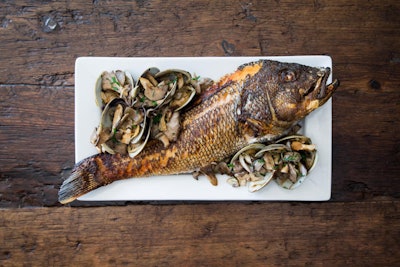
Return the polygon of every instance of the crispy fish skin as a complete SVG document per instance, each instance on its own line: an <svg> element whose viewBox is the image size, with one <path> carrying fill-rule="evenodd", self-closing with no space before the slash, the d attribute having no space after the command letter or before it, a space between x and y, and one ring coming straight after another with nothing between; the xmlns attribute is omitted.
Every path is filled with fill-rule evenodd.
<svg viewBox="0 0 400 267"><path fill-rule="evenodd" d="M212 163L220 161L230 156L243 147L251 143L272 140L286 133L296 123L328 100L339 84L337 80L329 85L325 85L330 72L330 68L314 68L294 63L284 63L266 60L261 60L240 66L234 73L224 76L204 93L201 96L199 103L182 115L182 129L177 141L173 143L166 149L160 142L154 141L148 144L142 152L133 159L128 156L104 154L93 155L77 163L69 178L64 181L59 192L59 201L64 204L72 201L90 191L118 180L134 177L188 173L207 167Z"/></svg>

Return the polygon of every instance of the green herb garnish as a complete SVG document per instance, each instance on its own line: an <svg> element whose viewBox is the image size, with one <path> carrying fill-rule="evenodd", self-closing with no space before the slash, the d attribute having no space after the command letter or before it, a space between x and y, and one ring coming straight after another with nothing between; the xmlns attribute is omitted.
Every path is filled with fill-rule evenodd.
<svg viewBox="0 0 400 267"><path fill-rule="evenodd" d="M115 127L113 130L113 134L111 138L111 139L113 143L117 143L118 141L116 138L117 129Z"/></svg>
<svg viewBox="0 0 400 267"><path fill-rule="evenodd" d="M115 78L117 77L111 77L112 82L113 84L117 84L117 85L121 86L120 82Z"/></svg>
<svg viewBox="0 0 400 267"><path fill-rule="evenodd" d="M153 119L153 123L157 124L158 123L160 122L162 115L163 114L157 114Z"/></svg>

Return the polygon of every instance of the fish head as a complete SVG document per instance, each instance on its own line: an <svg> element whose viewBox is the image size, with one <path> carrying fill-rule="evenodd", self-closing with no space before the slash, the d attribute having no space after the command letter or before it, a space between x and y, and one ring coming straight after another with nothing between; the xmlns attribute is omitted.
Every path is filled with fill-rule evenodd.
<svg viewBox="0 0 400 267"><path fill-rule="evenodd" d="M294 63L284 63L273 61L264 62L270 66L265 66L270 71L267 75L267 86L263 87L268 98L269 107L279 121L293 122L302 119L311 112L321 106L328 101L339 84L338 79L330 84L326 83L331 72L330 68L322 67L312 67Z"/></svg>
<svg viewBox="0 0 400 267"><path fill-rule="evenodd" d="M266 60L262 60L251 66L252 71L256 65L258 68L250 78L250 74L244 85L247 89L242 92L241 103L241 114L239 119L246 122L255 131L262 135L266 133L278 133L296 123L328 101L339 84L339 80L335 80L332 84L326 84L331 72L330 68L322 67L312 67L295 63L288 63ZM247 68L251 67L246 65L243 69Z"/></svg>

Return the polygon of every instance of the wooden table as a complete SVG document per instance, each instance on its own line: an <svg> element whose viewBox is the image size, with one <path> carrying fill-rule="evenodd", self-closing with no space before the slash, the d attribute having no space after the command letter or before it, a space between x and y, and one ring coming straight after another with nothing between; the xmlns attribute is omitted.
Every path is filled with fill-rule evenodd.
<svg viewBox="0 0 400 267"><path fill-rule="evenodd" d="M0 266L247 266L305 266L400 266L400 140L399 136L400 92L400 2L396 1L229 1L99 1L5 1L0 4L0 254ZM78 56L136 56L248 56L325 54L332 56L334 77L341 79L341 86L333 97L333 141L332 198L327 202L164 202L96 203L76 202L63 207L57 200L58 189L74 165L74 63Z"/></svg>

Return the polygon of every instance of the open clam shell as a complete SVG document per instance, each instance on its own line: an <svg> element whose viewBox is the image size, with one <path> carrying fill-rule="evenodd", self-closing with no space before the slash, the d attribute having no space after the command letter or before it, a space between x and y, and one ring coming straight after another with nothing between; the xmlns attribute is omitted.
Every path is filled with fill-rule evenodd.
<svg viewBox="0 0 400 267"><path fill-rule="evenodd" d="M111 72L105 71L99 76L96 82L95 87L95 100L98 107L103 107L113 100L115 98L119 98L123 99L128 103L132 103L136 95L135 84L134 80L131 74L128 71L116 70Z"/></svg>
<svg viewBox="0 0 400 267"><path fill-rule="evenodd" d="M128 147L133 144L142 143L145 130L147 129L146 124L147 119L144 111L140 109L135 109L129 106L123 98L113 98L105 107L102 113L100 123L96 131L96 136L92 137L92 141L100 152L106 152L112 154L117 153L124 154L128 154Z"/></svg>
<svg viewBox="0 0 400 267"><path fill-rule="evenodd" d="M160 109L164 106L169 105L174 110L180 110L191 101L196 93L195 89L192 85L192 77L190 73L186 71L177 69L172 69L161 71L157 68L153 67L146 70L140 77L136 85L139 89L140 101L142 102L142 106L151 108L154 110Z"/></svg>
<svg viewBox="0 0 400 267"><path fill-rule="evenodd" d="M300 152L305 161L304 164L309 173L311 170L313 170L317 163L318 159L318 155L316 147L316 145L312 143L312 141L309 137L302 135L291 135L280 139L275 142L278 143L285 143L290 146L291 151L296 151Z"/></svg>
<svg viewBox="0 0 400 267"><path fill-rule="evenodd" d="M248 185L248 191L251 192L255 192L260 190L270 183L273 179L275 171L271 172L269 172L265 175L263 179L258 180L254 181L250 181Z"/></svg>
<svg viewBox="0 0 400 267"><path fill-rule="evenodd" d="M196 94L196 89L191 86L184 86L180 88L179 88L175 94L172 100L171 99L170 107L176 111L180 110L189 104Z"/></svg>
<svg viewBox="0 0 400 267"><path fill-rule="evenodd" d="M250 150L254 150L254 149L258 150L262 149L266 147L264 144L255 143L247 146L238 151L232 158L230 162L230 164L232 164L238 159L240 155L246 151Z"/></svg>
<svg viewBox="0 0 400 267"><path fill-rule="evenodd" d="M148 141L150 136L151 123L150 121L150 125L147 127L142 128L144 129L142 135L146 132L146 135L144 141L142 138L134 141L137 141L135 142L131 142L127 148L127 151L130 157L132 158L139 154L145 147Z"/></svg>
<svg viewBox="0 0 400 267"><path fill-rule="evenodd" d="M145 71L139 78L136 84L138 88L138 93L140 104L141 106L146 108L157 109L161 107L167 98L171 93L175 91L176 84L166 82L166 81L157 80L155 76L161 71L155 67L151 67Z"/></svg>

